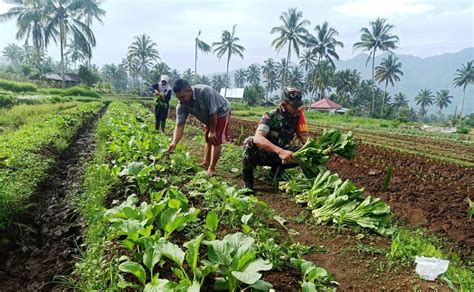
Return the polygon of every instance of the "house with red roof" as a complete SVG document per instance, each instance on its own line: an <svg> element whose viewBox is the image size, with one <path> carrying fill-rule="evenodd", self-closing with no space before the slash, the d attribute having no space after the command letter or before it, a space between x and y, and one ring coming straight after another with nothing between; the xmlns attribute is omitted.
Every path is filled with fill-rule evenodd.
<svg viewBox="0 0 474 292"><path fill-rule="evenodd" d="M309 107L310 110L315 110L324 112L339 113L343 113L347 110L340 105L333 101L328 98L324 98L322 99L317 101L311 104Z"/></svg>

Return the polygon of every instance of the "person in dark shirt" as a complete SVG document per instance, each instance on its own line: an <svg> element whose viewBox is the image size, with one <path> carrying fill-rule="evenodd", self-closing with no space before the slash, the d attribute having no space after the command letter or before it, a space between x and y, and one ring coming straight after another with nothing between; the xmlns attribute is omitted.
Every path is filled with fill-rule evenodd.
<svg viewBox="0 0 474 292"><path fill-rule="evenodd" d="M298 166L296 165L292 156L293 152L300 148L299 146L289 146L296 136L302 143L306 143L309 135L303 109L302 93L299 89L287 87L284 92L283 100L275 110L269 113L265 113L260 120L254 136L247 138L244 143L245 150L242 162L243 166L243 177L245 187L253 191L254 189L254 170L257 165L272 167L272 174L277 175L284 169Z"/></svg>
<svg viewBox="0 0 474 292"><path fill-rule="evenodd" d="M168 85L169 79L168 75L162 75L159 82L152 84L151 88L154 92L155 99L154 100L155 106L154 104L155 120L155 129L158 131L165 132L165 128L166 120L168 115L169 107L169 100L170 102L172 92Z"/></svg>

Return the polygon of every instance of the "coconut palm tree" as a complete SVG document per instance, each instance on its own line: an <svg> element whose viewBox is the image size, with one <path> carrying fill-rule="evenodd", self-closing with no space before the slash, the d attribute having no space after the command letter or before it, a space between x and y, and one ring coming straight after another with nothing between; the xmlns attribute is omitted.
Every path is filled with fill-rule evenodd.
<svg viewBox="0 0 474 292"><path fill-rule="evenodd" d="M291 52L293 48L298 58L299 56L300 46L304 46L307 42L309 33L305 26L310 25L310 21L303 19L303 14L295 8L289 8L287 12L283 12L279 19L284 23L281 26L273 27L270 34L280 34L277 38L272 41L272 47L273 45L278 52L288 43L288 48L287 57L281 83L283 89L286 84L286 79L288 70L288 66L291 61Z"/></svg>
<svg viewBox="0 0 474 292"><path fill-rule="evenodd" d="M344 44L340 41L336 40L335 36L338 36L338 31L333 28L329 26L328 22L324 22L322 25L318 25L315 27L316 35L310 38L308 44L309 47L312 48L312 53L318 56L318 61L324 60L328 61L335 69L334 59L339 61L339 56L336 52L336 48L339 47L343 48Z"/></svg>
<svg viewBox="0 0 474 292"><path fill-rule="evenodd" d="M21 63L25 56L25 52L23 48L13 43L9 43L3 50L2 53L2 57L10 64L14 67L17 68L19 67Z"/></svg>
<svg viewBox="0 0 474 292"><path fill-rule="evenodd" d="M153 62L156 62L160 59L158 50L156 49L157 45L145 34L143 34L135 37L135 41L128 47L128 51L127 55L132 58L136 60L137 69L140 74L143 82L145 79L146 74L153 64Z"/></svg>
<svg viewBox="0 0 474 292"><path fill-rule="evenodd" d="M226 80L229 80L229 76L228 74L229 70L229 66L230 60L232 55L237 55L244 59L243 52L246 50L243 46L237 43L240 39L235 36L235 31L236 25L234 25L232 29L232 33L226 30L222 32L221 42L215 42L211 45L216 48L214 48L214 52L216 52L219 59L224 55L227 54L226 78ZM224 97L226 97L227 85L224 91Z"/></svg>
<svg viewBox="0 0 474 292"><path fill-rule="evenodd" d="M216 91L220 92L221 88L225 87L229 87L230 83L230 81L227 77L226 75L213 75L212 78L211 82L212 86Z"/></svg>
<svg viewBox="0 0 474 292"><path fill-rule="evenodd" d="M289 71L289 65L287 64L287 60L284 58L276 65L277 75L278 76L280 85L283 87L283 81L284 77L288 75Z"/></svg>
<svg viewBox="0 0 474 292"><path fill-rule="evenodd" d="M234 77L234 82L236 87L244 87L245 84L247 80L247 70L243 69L239 69L235 72Z"/></svg>
<svg viewBox="0 0 474 292"><path fill-rule="evenodd" d="M86 54L82 51L82 47L76 42L74 38L71 38L69 42L66 47L66 51L65 53L68 59L72 62L74 66L74 70L76 70L76 65L77 61L82 61L86 59Z"/></svg>
<svg viewBox="0 0 474 292"><path fill-rule="evenodd" d="M195 76L194 72L190 69L192 68L187 68L189 69L184 70L182 74L181 73L181 78L186 80L190 82L192 84L191 80L193 80L193 76Z"/></svg>
<svg viewBox="0 0 474 292"><path fill-rule="evenodd" d="M388 23L386 23L386 19L382 18L378 18L374 21L370 22L370 30L364 27L360 30L361 34L361 42L356 42L353 46L354 49L361 49L364 51L368 51L370 52L366 62L366 66L372 57L372 80L374 83L375 77L375 55L377 50L392 52L391 50L396 49L399 41L399 37L391 34L391 30L394 29L394 26ZM372 100L371 113L372 115L374 111L375 99L375 88L373 91Z"/></svg>
<svg viewBox="0 0 474 292"><path fill-rule="evenodd" d="M315 54L310 50L307 50L303 52L303 53L300 57L299 63L304 69L307 74L310 70L312 70L316 65L317 59L317 55Z"/></svg>
<svg viewBox="0 0 474 292"><path fill-rule="evenodd" d="M43 73L41 64L43 49L46 47L45 40L44 13L45 3L41 1L7 1L15 6L9 9L9 11L0 15L0 23L7 21L12 18L16 18L18 30L15 38L19 40L25 39L25 46L29 45L30 38L36 51L36 56L32 58L35 62L34 64L39 71L41 77Z"/></svg>
<svg viewBox="0 0 474 292"><path fill-rule="evenodd" d="M208 44L200 39L199 38L200 34L201 36L201 31L199 31L195 39L195 71L194 69L195 77L195 84L197 84L197 66L198 54L198 50L205 54L206 54L212 51L212 47Z"/></svg>
<svg viewBox="0 0 474 292"><path fill-rule="evenodd" d="M260 74L261 72L259 67L256 66L258 65L253 64L249 66L249 67L247 70L247 81L252 84L259 84L260 82Z"/></svg>
<svg viewBox="0 0 474 292"><path fill-rule="evenodd" d="M389 82L394 87L394 81L400 81L400 76L398 75L403 75L403 73L400 69L403 63L398 62L398 58L391 54L382 60L381 64L375 68L376 70L375 79L380 83L385 81L385 92L387 92L387 87ZM384 107L385 103L385 94L383 100L382 98L381 116L383 116Z"/></svg>
<svg viewBox="0 0 474 292"><path fill-rule="evenodd" d="M329 61L323 60L317 64L314 70L310 72L311 77L310 79L314 87L317 91L316 98L320 99L325 97L325 91L331 87L332 85L334 74L334 68Z"/></svg>
<svg viewBox="0 0 474 292"><path fill-rule="evenodd" d="M466 87L470 84L474 84L474 70L473 61L469 61L466 65L463 64L461 68L456 70L455 77L453 81L455 87L463 87L463 96L461 104L460 117L461 119L463 116L464 107L465 93Z"/></svg>
<svg viewBox="0 0 474 292"><path fill-rule="evenodd" d="M339 102L348 104L351 95L355 94L356 90L359 85L361 78L360 72L356 70L345 69L340 71L335 72L334 76L333 85L336 89L336 93L338 97Z"/></svg>
<svg viewBox="0 0 474 292"><path fill-rule="evenodd" d="M442 113L441 112L443 108L447 108L451 103L451 99L454 97L449 94L449 90L444 90L446 89L442 90L441 90L436 93L436 97L434 103L435 105L439 107L439 115L440 117Z"/></svg>
<svg viewBox="0 0 474 292"><path fill-rule="evenodd" d="M304 84L304 75L302 71L301 72L300 67L294 66L290 72L289 75L288 83L290 86L302 89L302 88Z"/></svg>
<svg viewBox="0 0 474 292"><path fill-rule="evenodd" d="M400 92L396 94L395 93L394 99L392 105L393 106L397 109L397 111L402 107L407 107L408 105L408 101L407 96Z"/></svg>
<svg viewBox="0 0 474 292"><path fill-rule="evenodd" d="M426 107L430 106L432 105L434 100L434 96L432 92L428 89L422 89L415 98L416 104L419 105L420 105L420 114L423 118L426 114Z"/></svg>
<svg viewBox="0 0 474 292"><path fill-rule="evenodd" d="M81 21L77 15L79 5L76 3L79 1L63 0L48 0L44 10L47 19L47 23L45 27L45 44L48 45L51 39L60 44L61 63L62 85L64 88L64 50L67 44L67 40L70 35L83 47L83 51L92 52L91 47L96 45L95 37L91 29L86 24Z"/></svg>
<svg viewBox="0 0 474 292"><path fill-rule="evenodd" d="M268 101L268 95L272 92L277 89L279 84L278 81L278 63L275 62L272 58L268 58L268 59L264 61L264 66L263 64L262 71L263 75L266 94L266 101Z"/></svg>
<svg viewBox="0 0 474 292"><path fill-rule="evenodd" d="M79 1L75 1L79 17L84 20L84 22L90 30L94 19L102 24L102 17L106 14L105 10L104 10L99 7L103 2L102 0L83 0ZM92 51L88 54L86 56L88 60L88 66L90 66L91 62L92 55Z"/></svg>

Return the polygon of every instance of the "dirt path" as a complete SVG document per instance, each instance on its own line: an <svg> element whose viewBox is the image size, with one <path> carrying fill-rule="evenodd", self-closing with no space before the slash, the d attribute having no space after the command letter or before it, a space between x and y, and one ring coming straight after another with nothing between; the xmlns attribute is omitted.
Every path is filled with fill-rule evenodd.
<svg viewBox="0 0 474 292"><path fill-rule="evenodd" d="M95 145L93 136L99 116L104 112L105 108L98 115L90 116L75 136L71 145L64 153L54 153L57 157L57 164L50 169L48 178L40 186L38 190L32 197L32 206L22 217L17 224L0 237L9 239L8 245L0 247L0 291L63 291L64 287L59 283L52 283L55 276L69 273L73 267L75 259L78 256L76 246L81 244L81 224L73 204L74 198L80 194L84 163L92 157Z"/></svg>

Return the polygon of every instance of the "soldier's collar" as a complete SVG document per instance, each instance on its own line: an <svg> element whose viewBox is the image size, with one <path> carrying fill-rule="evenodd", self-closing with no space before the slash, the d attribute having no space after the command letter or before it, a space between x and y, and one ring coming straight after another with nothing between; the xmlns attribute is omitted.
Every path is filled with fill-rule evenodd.
<svg viewBox="0 0 474 292"><path fill-rule="evenodd" d="M291 118L295 118L299 116L300 112L299 110L295 115L291 115L288 111L284 102L282 102L281 104L280 102L278 109L280 113L284 116L290 117Z"/></svg>

